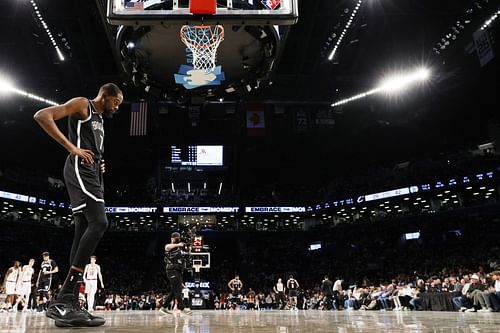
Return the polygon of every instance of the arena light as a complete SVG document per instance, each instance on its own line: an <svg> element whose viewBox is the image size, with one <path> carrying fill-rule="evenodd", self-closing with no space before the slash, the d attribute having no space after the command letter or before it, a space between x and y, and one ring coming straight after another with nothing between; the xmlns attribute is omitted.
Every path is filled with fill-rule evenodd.
<svg viewBox="0 0 500 333"><path fill-rule="evenodd" d="M373 89L356 95L336 102L330 105L334 107L345 104L380 92L391 93L397 92L407 88L412 85L418 82L422 82L428 80L430 76L430 70L425 68L421 68L412 73L406 74L400 74L389 77L383 80L379 86Z"/></svg>
<svg viewBox="0 0 500 333"><path fill-rule="evenodd" d="M332 61L337 51L349 28L352 24L355 17L358 12L363 0L358 0L358 1L355 7L351 13L351 15L337 41L332 51L328 57L328 61Z"/></svg>
<svg viewBox="0 0 500 333"><path fill-rule="evenodd" d="M34 0L30 0L30 2L33 7L33 9L40 22L51 42L57 54L60 61L65 61L65 58L58 46L48 26L43 18L39 9L38 6Z"/></svg>
<svg viewBox="0 0 500 333"><path fill-rule="evenodd" d="M8 79L0 76L0 93L8 93L13 91L14 87L13 83Z"/></svg>
<svg viewBox="0 0 500 333"><path fill-rule="evenodd" d="M34 100L45 103L49 105L60 105L56 102L39 96L23 90L18 88L7 78L0 76L0 94L5 94L14 93L21 96Z"/></svg>
<svg viewBox="0 0 500 333"><path fill-rule="evenodd" d="M493 24L493 23L500 15L500 10L499 10L494 14L484 23L480 29L483 30L484 30L489 27L489 26Z"/></svg>
<svg viewBox="0 0 500 333"><path fill-rule="evenodd" d="M428 79L430 75L430 71L428 69L422 68L410 74L400 74L389 77L383 80L379 87L382 91L390 93L399 91L406 88L412 84L416 82L424 81Z"/></svg>

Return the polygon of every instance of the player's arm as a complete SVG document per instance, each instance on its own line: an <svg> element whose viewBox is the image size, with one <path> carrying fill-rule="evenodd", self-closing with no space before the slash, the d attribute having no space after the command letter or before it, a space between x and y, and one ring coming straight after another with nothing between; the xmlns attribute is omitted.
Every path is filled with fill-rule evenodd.
<svg viewBox="0 0 500 333"><path fill-rule="evenodd" d="M286 287L289 289L290 287L290 279L288 280L287 281Z"/></svg>
<svg viewBox="0 0 500 333"><path fill-rule="evenodd" d="M42 269L40 269L37 279L36 284L37 289L39 284L39 283L42 272Z"/></svg>
<svg viewBox="0 0 500 333"><path fill-rule="evenodd" d="M172 244L170 243L165 246L165 249L168 253L169 252L174 249L176 248L183 247L184 247L184 243L180 242L182 243Z"/></svg>
<svg viewBox="0 0 500 333"><path fill-rule="evenodd" d="M87 264L84 269L83 278L84 283L86 283L87 280L88 268L89 265Z"/></svg>
<svg viewBox="0 0 500 333"><path fill-rule="evenodd" d="M240 290L243 289L243 283L240 279L239 282Z"/></svg>
<svg viewBox="0 0 500 333"><path fill-rule="evenodd" d="M300 285L298 281L296 280L295 279L297 286L296 288L298 288L296 289L300 288Z"/></svg>
<svg viewBox="0 0 500 333"><path fill-rule="evenodd" d="M232 287L232 283L234 279L233 279L229 281L227 285L230 290L234 291L234 289Z"/></svg>
<svg viewBox="0 0 500 333"><path fill-rule="evenodd" d="M21 266L20 271L17 275L16 280L16 286L17 284L21 279L22 277L23 266L22 268Z"/></svg>
<svg viewBox="0 0 500 333"><path fill-rule="evenodd" d="M7 277L12 271L13 270L12 267L8 269L5 275L4 280L2 284L2 289L5 289L7 280Z"/></svg>
<svg viewBox="0 0 500 333"><path fill-rule="evenodd" d="M53 265L54 263L53 267L55 267L50 271L46 273L48 274L54 274L58 272L59 270L57 265L54 260L53 262L52 260Z"/></svg>
<svg viewBox="0 0 500 333"><path fill-rule="evenodd" d="M88 100L82 97L74 98L62 105L48 107L40 110L34 115L34 119L42 128L49 135L57 142L63 146L70 154L81 157L86 163L94 163L92 156L93 154L91 150L83 149L78 148L69 141L64 134L60 131L55 122L60 119L70 116L76 116L80 119L84 119L88 117L87 111L88 107Z"/></svg>
<svg viewBox="0 0 500 333"><path fill-rule="evenodd" d="M104 285L102 276L99 264L98 267L98 277L101 284L101 287L104 288Z"/></svg>

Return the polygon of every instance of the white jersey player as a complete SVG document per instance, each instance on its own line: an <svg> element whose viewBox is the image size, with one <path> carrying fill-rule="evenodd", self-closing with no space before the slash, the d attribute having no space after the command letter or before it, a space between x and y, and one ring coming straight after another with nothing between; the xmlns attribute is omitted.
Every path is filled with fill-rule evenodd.
<svg viewBox="0 0 500 333"><path fill-rule="evenodd" d="M98 278L101 284L101 288L104 288L103 280L102 277L100 267L96 262L96 256L91 256L91 263L86 265L83 276L85 284L85 292L87 296L87 307L89 312L93 311L94 305L94 298L98 287L97 280Z"/></svg>
<svg viewBox="0 0 500 333"><path fill-rule="evenodd" d="M30 259L28 265L23 266L20 272L20 278L18 279L18 283L16 289L18 296L17 302L23 302L23 312L26 311L29 301L31 293L32 287L32 279L34 272L33 266L35 262L35 259Z"/></svg>
<svg viewBox="0 0 500 333"><path fill-rule="evenodd" d="M5 302L7 310L11 310L12 303L15 302L17 293L16 288L20 274L21 268L21 264L19 261L15 261L13 266L8 269L5 275L5 278L3 282L2 289L4 289L7 296Z"/></svg>

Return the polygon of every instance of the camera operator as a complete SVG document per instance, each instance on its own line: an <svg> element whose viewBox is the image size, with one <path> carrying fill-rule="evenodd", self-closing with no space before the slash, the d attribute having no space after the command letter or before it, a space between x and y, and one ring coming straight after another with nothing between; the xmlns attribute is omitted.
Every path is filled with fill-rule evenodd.
<svg viewBox="0 0 500 333"><path fill-rule="evenodd" d="M165 246L165 260L167 277L170 283L170 291L160 311L167 314L172 314L173 306L170 308L170 303L175 299L177 302L177 308L185 314L191 314L192 311L187 308L184 308L182 293L182 275L185 265L185 254L182 250L186 244L180 241L180 235L177 231L171 234L171 242Z"/></svg>

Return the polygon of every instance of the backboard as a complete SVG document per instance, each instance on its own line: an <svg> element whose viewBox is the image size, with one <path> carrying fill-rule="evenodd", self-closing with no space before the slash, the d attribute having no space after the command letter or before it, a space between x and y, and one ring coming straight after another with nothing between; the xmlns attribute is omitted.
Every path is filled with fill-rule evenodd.
<svg viewBox="0 0 500 333"><path fill-rule="evenodd" d="M210 267L210 253L208 252L192 252L191 255L194 263L195 259L200 265L200 268L205 269L211 268Z"/></svg>
<svg viewBox="0 0 500 333"><path fill-rule="evenodd" d="M110 23L116 25L153 25L162 24L166 25L175 24L197 25L202 24L245 25L291 25L296 23L298 18L298 0L217 0L217 6L214 14L193 14L190 0L108 0L107 18Z"/></svg>

